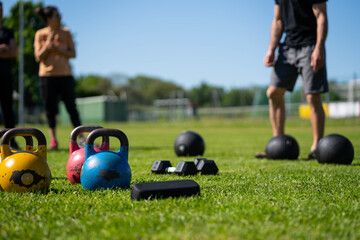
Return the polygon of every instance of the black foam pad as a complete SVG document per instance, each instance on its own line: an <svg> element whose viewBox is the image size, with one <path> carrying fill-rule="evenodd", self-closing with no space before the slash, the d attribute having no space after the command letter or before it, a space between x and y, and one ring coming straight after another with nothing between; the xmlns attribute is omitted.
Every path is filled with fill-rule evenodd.
<svg viewBox="0 0 360 240"><path fill-rule="evenodd" d="M191 180L175 180L171 181L148 182L144 183L137 183L133 185L131 193L131 199L134 200L148 199L163 198L172 197L187 196L200 195L200 186L195 181Z"/></svg>

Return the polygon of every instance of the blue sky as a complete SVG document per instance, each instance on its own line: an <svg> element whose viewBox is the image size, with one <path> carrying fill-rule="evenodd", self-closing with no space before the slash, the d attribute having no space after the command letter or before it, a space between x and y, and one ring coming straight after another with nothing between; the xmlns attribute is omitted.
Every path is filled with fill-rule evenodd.
<svg viewBox="0 0 360 240"><path fill-rule="evenodd" d="M56 5L62 14L62 21L71 31L76 42L77 56L72 62L74 75L95 73L100 75L121 74L128 76L143 74L174 82L186 88L198 86L202 81L229 89L234 87L263 86L268 84L271 69L264 67L262 61L268 45L274 4L274 0L253 0L249 1L239 0L104 0L100 1L84 0L44 0L44 5ZM327 56L328 78L344 82L356 76L360 79L360 0L328 0L329 32L326 44ZM8 15L10 8L17 0L5 0L4 5L4 16Z"/></svg>

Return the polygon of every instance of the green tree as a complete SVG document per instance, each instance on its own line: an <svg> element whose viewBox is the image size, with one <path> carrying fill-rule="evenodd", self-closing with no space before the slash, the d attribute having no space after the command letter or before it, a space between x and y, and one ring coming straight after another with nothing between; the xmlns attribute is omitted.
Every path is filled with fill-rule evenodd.
<svg viewBox="0 0 360 240"><path fill-rule="evenodd" d="M192 102L197 103L199 107L215 107L220 106L221 100L224 94L224 89L220 87L218 87L212 86L204 82L202 82L199 87L195 87L191 89L188 93L190 97Z"/></svg>
<svg viewBox="0 0 360 240"><path fill-rule="evenodd" d="M169 98L171 93L177 91L184 91L183 88L171 82L156 78L145 76L140 75L132 78L129 78L127 86L122 87L126 90L130 104L134 104L151 105L153 104L154 100L159 99Z"/></svg>
<svg viewBox="0 0 360 240"><path fill-rule="evenodd" d="M231 89L230 91L225 93L222 100L222 106L226 107L231 106L247 106L252 104L253 102L254 94L254 90L250 89Z"/></svg>
<svg viewBox="0 0 360 240"><path fill-rule="evenodd" d="M33 45L34 41L35 32L45 26L43 22L35 15L35 10L38 6L42 6L42 2L34 3L34 5L31 1L23 2L24 6L24 70L25 106L29 107L35 104L40 102L40 98L38 80L38 74L39 64L35 61ZM20 3L18 2L12 6L10 10L10 16L5 18L4 19L4 25L14 30L15 39L18 44L19 42L19 15ZM15 89L17 89L19 64L18 63L18 59L16 59L16 64L13 65L12 71L14 75L15 85Z"/></svg>
<svg viewBox="0 0 360 240"><path fill-rule="evenodd" d="M84 76L81 76L77 78L76 84L76 88L75 88L77 95L77 97L84 97L95 96L113 94L113 93L109 92L113 89L112 84L110 79L97 75L88 75Z"/></svg>
<svg viewBox="0 0 360 240"><path fill-rule="evenodd" d="M305 96L303 92L303 88L296 88L298 89L294 89L293 92L290 93L290 99L291 103L300 103L306 101Z"/></svg>
<svg viewBox="0 0 360 240"><path fill-rule="evenodd" d="M339 87L336 80L334 79L330 79L329 84L329 97L330 101L336 101L347 100L343 98L342 98L338 91Z"/></svg>

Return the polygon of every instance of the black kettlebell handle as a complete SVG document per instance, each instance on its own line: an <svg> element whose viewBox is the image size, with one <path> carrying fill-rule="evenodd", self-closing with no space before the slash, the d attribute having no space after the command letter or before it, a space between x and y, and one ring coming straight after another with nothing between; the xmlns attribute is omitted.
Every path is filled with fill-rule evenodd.
<svg viewBox="0 0 360 240"><path fill-rule="evenodd" d="M11 139L16 136L22 136L25 138L27 146L28 145L33 145L32 136L33 136L38 140L38 144L39 146L42 145L46 146L46 139L44 135L40 130L33 128L14 128L12 129L8 129L4 134L2 139L1 140L1 146L6 145L4 144L9 145Z"/></svg>
<svg viewBox="0 0 360 240"><path fill-rule="evenodd" d="M17 154L15 153L10 150L10 144L9 146L10 141L13 137L18 136L27 137L27 136L36 138L38 142L37 150L33 153L39 156L38 157L46 160L47 154L46 143L46 139L44 135L40 130L33 128L13 128L15 129L11 129L6 132L1 140L1 158L4 159L13 154ZM27 151L33 151L32 147Z"/></svg>
<svg viewBox="0 0 360 240"><path fill-rule="evenodd" d="M102 128L101 126L97 125L82 125L77 127L71 132L70 139L71 142L76 142L77 144L77 138L80 133L89 132L90 132L94 130ZM103 138L103 142L105 142L109 143L109 138L105 136Z"/></svg>
<svg viewBox="0 0 360 240"><path fill-rule="evenodd" d="M101 129L97 129L89 133L86 140L86 145L93 145L96 138L105 136L110 137L110 136L118 138L120 140L121 146L125 147L130 145L129 144L128 139L124 132L123 132L120 130L116 129L104 128L99 128Z"/></svg>
<svg viewBox="0 0 360 240"><path fill-rule="evenodd" d="M1 139L3 135L10 129L12 128L4 128L0 130L0 137Z"/></svg>
<svg viewBox="0 0 360 240"><path fill-rule="evenodd" d="M24 138L26 142L26 148L27 148L26 150L32 151L33 149L33 140L31 136L24 136ZM0 138L2 138L5 133L12 128L3 128L5 129L1 129L0 132Z"/></svg>

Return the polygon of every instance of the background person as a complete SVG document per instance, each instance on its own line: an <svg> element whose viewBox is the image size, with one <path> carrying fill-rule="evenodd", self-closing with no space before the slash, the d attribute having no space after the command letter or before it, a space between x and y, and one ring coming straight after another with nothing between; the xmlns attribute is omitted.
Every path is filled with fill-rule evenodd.
<svg viewBox="0 0 360 240"><path fill-rule="evenodd" d="M5 128L15 128L15 117L13 109L13 97L12 99L13 91L13 85L12 64L13 58L17 58L17 46L14 38L14 34L12 30L3 26L2 27L3 9L3 5L0 1L0 99ZM17 149L18 147L14 139L12 139L10 143L11 147Z"/></svg>
<svg viewBox="0 0 360 240"><path fill-rule="evenodd" d="M58 147L58 143L55 130L56 126L56 115L58 112L58 96L62 99L70 116L73 126L76 127L81 124L78 112L76 108L75 99L75 87L70 64L69 59L76 56L74 43L70 31L61 25L61 17L56 7L50 6L44 8L40 7L36 9L36 15L37 13L48 26L37 31L35 35L34 48L35 56L36 60L40 62L39 69L40 90L44 103L51 141L50 149L55 149Z"/></svg>
<svg viewBox="0 0 360 240"><path fill-rule="evenodd" d="M304 90L306 98L311 110L310 119L312 127L313 141L308 159L315 159L314 151L318 142L324 135L325 115L321 100L321 93L328 92L328 86L325 62L325 42L327 34L328 23L327 18L326 0L275 0L274 15L273 21L271 27L271 33L269 47L264 59L264 66L273 66L270 85L267 90L267 95L269 102L269 115L272 126L273 134L275 136L285 133L285 121L286 117L285 112L284 95L286 91L292 91L299 73L302 77ZM286 37L284 43L279 44L283 33L285 31ZM275 50L279 46L279 53L275 61ZM266 157L264 153L254 155L257 157Z"/></svg>

